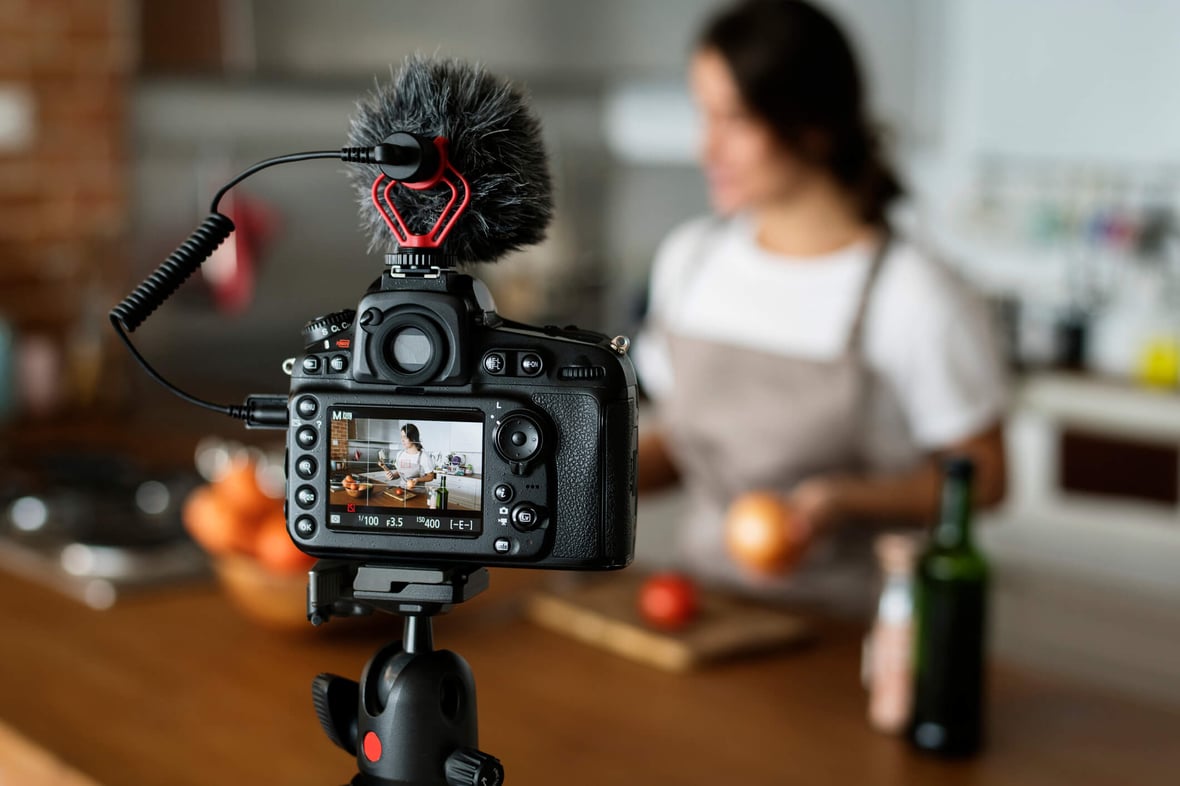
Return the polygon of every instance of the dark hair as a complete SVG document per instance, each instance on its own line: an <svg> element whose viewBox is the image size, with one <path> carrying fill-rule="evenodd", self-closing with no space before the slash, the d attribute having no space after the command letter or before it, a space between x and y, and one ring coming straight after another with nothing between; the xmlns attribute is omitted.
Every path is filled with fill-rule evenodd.
<svg viewBox="0 0 1180 786"><path fill-rule="evenodd" d="M420 441L420 432L416 425L408 423L402 426L401 430L410 442L420 451L424 450L422 443Z"/></svg>
<svg viewBox="0 0 1180 786"><path fill-rule="evenodd" d="M876 224L884 223L887 206L905 191L881 150L878 134L867 117L864 83L849 40L830 16L802 0L745 0L718 13L705 27L698 41L699 48L716 50L727 63L748 108L768 122L785 145L805 160L825 167L855 200L861 219Z"/></svg>

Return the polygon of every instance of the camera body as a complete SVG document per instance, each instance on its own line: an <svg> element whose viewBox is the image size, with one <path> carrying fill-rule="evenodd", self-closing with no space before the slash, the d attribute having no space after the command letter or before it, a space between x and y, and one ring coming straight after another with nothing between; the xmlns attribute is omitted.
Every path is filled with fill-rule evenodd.
<svg viewBox="0 0 1180 786"><path fill-rule="evenodd" d="M635 373L619 341L575 328L537 328L504 320L496 313L483 283L449 269L393 266L369 289L354 312L343 312L312 321L304 329L306 351L292 363L289 401L287 515L292 540L305 552L320 558L440 565L475 565L597 570L622 568L631 562L635 537L637 433Z"/></svg>

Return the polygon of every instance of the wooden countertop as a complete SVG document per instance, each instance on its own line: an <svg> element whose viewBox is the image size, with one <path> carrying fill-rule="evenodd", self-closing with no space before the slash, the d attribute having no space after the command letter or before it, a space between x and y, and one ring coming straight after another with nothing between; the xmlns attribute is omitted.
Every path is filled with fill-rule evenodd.
<svg viewBox="0 0 1180 786"><path fill-rule="evenodd" d="M355 504L371 508L391 509L434 510L428 507L428 496L425 490L420 490L406 498L400 499L390 496L387 491L397 487L386 484L374 484L371 489L360 493L357 497L352 497L345 491L330 491L329 504L333 506L343 506ZM475 512L479 509L449 500L447 510Z"/></svg>
<svg viewBox="0 0 1180 786"><path fill-rule="evenodd" d="M1180 715L1151 709L1008 668L993 669L989 751L972 762L945 762L917 756L901 740L875 734L864 723L865 698L858 682L859 629L825 624L816 645L800 652L733 663L688 676L670 675L624 661L531 626L517 615L520 597L542 577L523 571L493 571L491 591L436 622L436 643L466 656L477 678L482 747L504 761L509 784L840 784L988 784L1175 785L1180 768ZM269 632L241 617L213 586L156 591L100 613L8 575L0 575L0 720L81 772L108 786L252 783L329 786L346 783L355 771L351 758L324 739L311 707L309 684L316 672L332 671L355 678L380 641L400 636L400 621L388 617L388 636L365 633L348 619L302 635Z"/></svg>

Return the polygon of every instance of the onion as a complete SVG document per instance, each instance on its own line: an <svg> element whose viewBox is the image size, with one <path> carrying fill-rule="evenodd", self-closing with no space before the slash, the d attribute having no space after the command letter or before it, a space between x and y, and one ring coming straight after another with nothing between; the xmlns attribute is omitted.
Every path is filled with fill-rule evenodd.
<svg viewBox="0 0 1180 786"><path fill-rule="evenodd" d="M765 575L782 574L791 569L802 555L806 545L805 528L783 500L773 494L762 492L751 492L740 497L731 504L725 523L727 547L731 556L742 565L753 572Z"/></svg>

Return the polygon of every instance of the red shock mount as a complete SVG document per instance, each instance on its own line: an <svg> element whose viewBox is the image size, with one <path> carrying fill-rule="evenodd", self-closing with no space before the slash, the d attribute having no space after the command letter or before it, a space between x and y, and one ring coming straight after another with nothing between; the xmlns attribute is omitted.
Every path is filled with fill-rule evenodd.
<svg viewBox="0 0 1180 786"><path fill-rule="evenodd" d="M412 183L395 180L382 173L374 180L371 192L372 202L402 248L423 249L439 249L469 204L471 195L469 183L451 164L447 151L448 140L442 136L434 138L433 142L438 152L440 164L435 176L426 181ZM409 229L390 197L393 187L400 186L417 191L424 191L439 184L444 183L451 191L451 196L433 227L424 234L416 234Z"/></svg>

